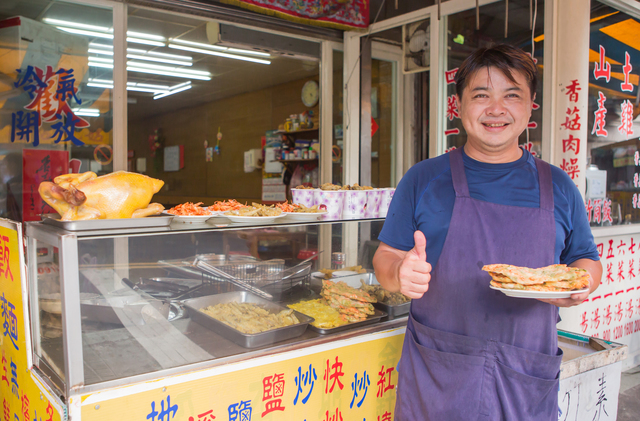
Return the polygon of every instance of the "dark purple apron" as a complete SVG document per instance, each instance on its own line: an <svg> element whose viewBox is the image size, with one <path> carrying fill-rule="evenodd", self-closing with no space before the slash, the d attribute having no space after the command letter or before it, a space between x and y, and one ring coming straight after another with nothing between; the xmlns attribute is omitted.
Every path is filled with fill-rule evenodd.
<svg viewBox="0 0 640 421"><path fill-rule="evenodd" d="M562 354L557 345L557 307L532 299L512 298L489 288L490 276L480 268L486 264L501 263L537 268L554 263L555 232L553 191L550 165L536 158L540 190L540 208L530 208L495 204L470 198L461 149L449 152L454 189L456 194L452 218L441 256L433 269L429 289L421 299L412 301L402 355L398 368L399 375L395 419L401 421L430 420L438 421L473 420L556 421L558 416L558 377Z"/></svg>

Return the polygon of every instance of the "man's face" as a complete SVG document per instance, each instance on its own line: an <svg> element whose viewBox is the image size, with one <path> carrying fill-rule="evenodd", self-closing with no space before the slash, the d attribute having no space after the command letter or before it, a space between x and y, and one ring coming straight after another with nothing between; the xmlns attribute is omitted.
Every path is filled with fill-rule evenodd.
<svg viewBox="0 0 640 421"><path fill-rule="evenodd" d="M488 153L502 152L511 148L517 148L517 140L520 134L525 130L530 118L533 104L531 93L525 76L521 72L511 71L516 83L511 82L499 69L492 67L480 69L470 76L469 81L463 91L462 98L459 102L461 120L467 133L467 142L476 149Z"/></svg>

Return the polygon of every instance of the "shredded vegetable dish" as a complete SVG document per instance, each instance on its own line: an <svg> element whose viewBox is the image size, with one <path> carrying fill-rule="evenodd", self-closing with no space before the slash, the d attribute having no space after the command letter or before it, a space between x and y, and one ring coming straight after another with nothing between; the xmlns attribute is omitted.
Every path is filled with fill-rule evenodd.
<svg viewBox="0 0 640 421"><path fill-rule="evenodd" d="M181 216L193 216L208 215L210 214L207 209L200 206L203 202L194 203L190 202L186 202L186 203L175 206L168 210L167 212L174 215Z"/></svg>
<svg viewBox="0 0 640 421"><path fill-rule="evenodd" d="M242 204L237 201L233 199L223 201L217 201L212 205L208 207L208 211L224 212L241 209L248 206L246 204Z"/></svg>

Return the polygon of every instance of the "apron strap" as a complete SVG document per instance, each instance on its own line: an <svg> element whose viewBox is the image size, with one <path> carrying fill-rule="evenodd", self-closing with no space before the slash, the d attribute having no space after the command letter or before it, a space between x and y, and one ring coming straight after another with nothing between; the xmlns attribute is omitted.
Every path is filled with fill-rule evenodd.
<svg viewBox="0 0 640 421"><path fill-rule="evenodd" d="M462 152L462 147L454 150L448 153L450 159L450 163L452 176L453 186L457 197L470 197L464 166Z"/></svg>
<svg viewBox="0 0 640 421"><path fill-rule="evenodd" d="M540 193L540 208L549 211L554 211L554 207L553 184L550 164L538 158L534 158L535 160L538 173Z"/></svg>

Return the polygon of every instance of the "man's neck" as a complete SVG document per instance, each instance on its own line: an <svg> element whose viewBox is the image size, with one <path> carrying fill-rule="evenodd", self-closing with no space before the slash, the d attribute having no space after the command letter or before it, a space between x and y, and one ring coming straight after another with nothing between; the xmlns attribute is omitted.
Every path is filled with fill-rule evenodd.
<svg viewBox="0 0 640 421"><path fill-rule="evenodd" d="M477 161L493 164L508 163L516 161L522 157L523 152L520 147L514 144L514 147L510 147L504 150L492 152L482 150L475 148L468 142L464 146L464 151L467 156Z"/></svg>

